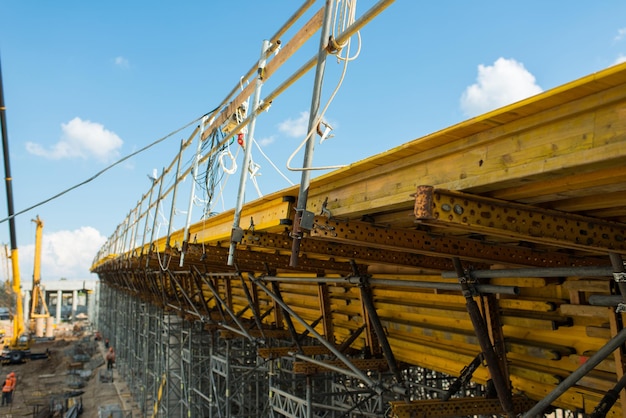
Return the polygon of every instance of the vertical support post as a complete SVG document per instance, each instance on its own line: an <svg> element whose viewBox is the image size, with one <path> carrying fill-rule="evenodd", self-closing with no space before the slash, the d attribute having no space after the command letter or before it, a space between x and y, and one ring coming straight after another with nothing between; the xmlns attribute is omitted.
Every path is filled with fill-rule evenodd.
<svg viewBox="0 0 626 418"><path fill-rule="evenodd" d="M292 319L288 310L284 309L285 302L283 300L279 285L277 282L272 282L271 285L275 296L275 300L279 303L280 307L284 312L283 316L291 335L294 342L297 347L298 351L302 353L302 348L294 325Z"/></svg>
<svg viewBox="0 0 626 418"><path fill-rule="evenodd" d="M248 140L245 144L244 155L236 204L228 256L227 265L232 266L234 263L234 254L236 245L240 240L237 232L240 228L240 223L245 194L246 183L250 162L251 152L257 116L257 112L261 99L261 89L264 83L264 74L267 57L267 53L270 47L270 42L264 39L258 66L258 72L252 104L249 110L250 118L250 122L248 128Z"/></svg>
<svg viewBox="0 0 626 418"><path fill-rule="evenodd" d="M369 320L378 338L378 342L389 365L391 371L396 379L397 383L402 384L402 377L392 350L379 317L376 311L371 293L371 289L365 285L361 285L360 288L361 297Z"/></svg>
<svg viewBox="0 0 626 418"><path fill-rule="evenodd" d="M331 308L328 286L326 283L318 283L318 295L320 308L322 316L321 317L323 326L324 334L329 342L334 343L335 341L334 331L334 327L332 319L332 306Z"/></svg>
<svg viewBox="0 0 626 418"><path fill-rule="evenodd" d="M230 399L231 395L231 367L230 358L231 348L231 344L230 340L226 340L225 359L226 364L225 369L226 376L225 377L225 417L231 417L231 403Z"/></svg>
<svg viewBox="0 0 626 418"><path fill-rule="evenodd" d="M148 252L148 256L146 259L146 269L149 265L150 255L152 251L152 244L154 241L155 232L157 224L157 221L160 203L162 196L162 191L164 180L165 172L165 168L163 168L162 173L159 179L154 181L159 181L159 187L156 201L155 206L155 210L152 228L150 238Z"/></svg>
<svg viewBox="0 0 626 418"><path fill-rule="evenodd" d="M137 246L136 244L138 227L140 216L140 212L141 204L139 203L135 208L133 212L134 212L134 216L133 218L131 235L129 245L129 252L131 252Z"/></svg>
<svg viewBox="0 0 626 418"><path fill-rule="evenodd" d="M502 372L499 367L499 361L488 335L487 328L485 321L476 302L468 285L467 280L460 261L456 256L452 260L460 283L462 288L462 292L466 300L466 307L478 339L492 379L501 405L505 413L510 417L515 417L511 393L508 385Z"/></svg>
<svg viewBox="0 0 626 418"><path fill-rule="evenodd" d="M121 253L125 253L127 248L132 249L131 245L127 245L127 241L130 237L132 221L133 210L131 210L125 219L124 225L125 225L121 240Z"/></svg>
<svg viewBox="0 0 626 418"><path fill-rule="evenodd" d="M170 243L174 220L175 208L178 187L180 175L182 155L183 153L185 140L181 140L180 148L177 160L177 164L174 182L172 196L172 201L169 218L168 228L166 242L166 249L170 249Z"/></svg>
<svg viewBox="0 0 626 418"><path fill-rule="evenodd" d="M623 261L621 255L617 253L610 253L609 255L613 270L614 274L614 277L623 299L626 303L626 275Z"/></svg>
<svg viewBox="0 0 626 418"><path fill-rule="evenodd" d="M298 258L302 235L301 224L302 214L306 209L310 184L310 170L308 170L312 165L313 155L316 136L310 132L315 132L318 120L321 97L327 54L326 50L329 40L332 17L333 0L326 0L324 20L322 24L316 71L307 132L309 136L306 143L303 166L304 169L301 174L301 180L297 205L292 232L293 239L292 246L292 252L290 260L290 266L295 268L298 264Z"/></svg>
<svg viewBox="0 0 626 418"><path fill-rule="evenodd" d="M312 385L311 376L307 374L306 379L306 409L305 414L306 412L306 418L311 418L312 416Z"/></svg>
<svg viewBox="0 0 626 418"><path fill-rule="evenodd" d="M149 196L148 204L146 209L145 216L146 217L144 225L144 231L142 240L141 251L143 255L144 246L145 246L148 228L149 218L149 214L150 208L152 204L152 200L155 186L154 181L150 189Z"/></svg>

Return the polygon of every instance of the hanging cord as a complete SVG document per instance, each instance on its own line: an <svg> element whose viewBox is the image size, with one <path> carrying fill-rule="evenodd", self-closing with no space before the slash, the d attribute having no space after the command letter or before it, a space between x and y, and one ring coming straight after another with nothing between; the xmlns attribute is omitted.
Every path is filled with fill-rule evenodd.
<svg viewBox="0 0 626 418"><path fill-rule="evenodd" d="M218 183L219 185L219 192L215 198L211 200L205 209L205 216L209 216L213 213L213 209L219 200L222 202L222 211L226 210L225 205L224 199L222 197L224 193L228 179L230 179L230 174L227 173L226 177L220 179ZM241 148L238 148L237 151L233 157L233 161L236 165L236 160L238 156L239 152Z"/></svg>
<svg viewBox="0 0 626 418"><path fill-rule="evenodd" d="M255 139L252 139L253 143L254 143L261 154L270 164L277 172L280 176L284 178L289 184L293 186L294 184L285 174L280 171L280 170L273 162L263 151L260 145Z"/></svg>
<svg viewBox="0 0 626 418"><path fill-rule="evenodd" d="M288 170L293 171L322 170L337 169L346 167L347 165L324 166L320 167L311 167L307 168L297 167L298 168L291 167L291 162L313 134L317 132L317 127L321 121L326 112L339 90L345 78L347 67L349 60L344 60L344 63L341 76L338 83L326 104L319 116L315 119L312 127L305 138L291 155L286 164ZM350 47L348 42L347 53Z"/></svg>
<svg viewBox="0 0 626 418"><path fill-rule="evenodd" d="M357 58L361 49L361 42L360 33L357 31L358 43L358 49L356 54L350 58L350 52L351 40L349 39L341 45L337 44L334 45L333 52L336 56L338 60L344 63L339 81L333 92L319 116L315 119L311 129L305 138L291 155L286 164L288 170L293 171L324 170L338 169L346 167L348 165L341 165L314 167L309 167L305 168L301 167L295 168L291 166L291 162L315 132L317 132L319 124L322 123L323 118L339 90L345 78L348 62ZM344 0L336 3L335 19L333 25L333 33L330 42L334 42L335 34L344 30L354 22L356 10L356 0ZM345 47L346 51L346 56L342 57L339 52ZM344 6L339 10L340 5ZM336 16L341 15L339 19Z"/></svg>
<svg viewBox="0 0 626 418"><path fill-rule="evenodd" d="M229 175L235 174L238 168L235 157L232 154L230 150L230 145L228 145L226 149L220 152L218 159L221 167L224 172ZM230 158L231 164L230 168L226 167L224 160L225 155Z"/></svg>
<svg viewBox="0 0 626 418"><path fill-rule="evenodd" d="M256 190L259 197L263 197L263 195L258 185L257 179L256 178L260 175L259 171L261 167L260 165L254 162L251 157L248 169L248 171L250 176L250 180L251 180Z"/></svg>
<svg viewBox="0 0 626 418"><path fill-rule="evenodd" d="M50 197L31 206L17 212L12 215L2 219L0 219L0 223L5 222L22 214L56 199L94 180L109 170L127 160L137 155L162 142L181 131L203 119L205 117L213 113L219 109L218 107L195 119L183 126L171 132L165 136L142 148L120 159L106 167L87 179Z"/></svg>
<svg viewBox="0 0 626 418"><path fill-rule="evenodd" d="M356 32L358 43L357 51L354 56L350 57L348 53L345 57L341 56L341 50L351 43L351 39L346 40L343 44L337 44L334 40L350 26L354 23L356 14L356 0L344 0L336 2L332 33L331 42L338 61L343 60L351 61L356 59L359 55L361 50L361 40L360 31Z"/></svg>
<svg viewBox="0 0 626 418"><path fill-rule="evenodd" d="M159 265L162 271L166 271L169 270L169 267L172 257L168 257L167 259L167 263L168 264L164 265L159 251L158 250L158 246L156 246L156 252ZM160 236L160 232L161 226L166 225L170 224L169 223L165 216L163 212L163 210L160 206L159 210L159 214L162 219L162 221L157 223L158 226L156 236Z"/></svg>

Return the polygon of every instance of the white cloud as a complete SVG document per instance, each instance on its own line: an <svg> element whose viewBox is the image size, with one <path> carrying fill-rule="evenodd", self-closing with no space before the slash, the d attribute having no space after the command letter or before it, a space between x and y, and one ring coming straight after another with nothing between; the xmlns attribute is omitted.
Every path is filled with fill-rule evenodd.
<svg viewBox="0 0 626 418"><path fill-rule="evenodd" d="M106 237L102 235L95 228L86 226L72 231L66 230L48 233L44 229L42 237L41 260L41 274L42 282L57 280L64 278L70 280L91 279L89 270L92 264L94 256L106 241ZM34 258L34 243L20 248L20 275L23 283L32 282Z"/></svg>
<svg viewBox="0 0 626 418"><path fill-rule="evenodd" d="M616 59L613 65L616 65L621 63L626 62L626 55L620 54Z"/></svg>
<svg viewBox="0 0 626 418"><path fill-rule="evenodd" d="M122 68L129 68L130 66L130 64L128 59L122 56L119 56L114 59L114 61L115 65Z"/></svg>
<svg viewBox="0 0 626 418"><path fill-rule="evenodd" d="M542 92L542 88L535 83L535 77L525 69L524 65L513 59L506 59L501 57L497 59L492 66L478 65L478 71L477 82L467 87L461 98L461 109L466 116L474 116L523 99Z"/></svg>
<svg viewBox="0 0 626 418"><path fill-rule="evenodd" d="M307 133L308 124L309 120L309 111L300 112L300 116L296 119L288 119L278 124L278 130L283 133L291 137L305 137Z"/></svg>
<svg viewBox="0 0 626 418"><path fill-rule="evenodd" d="M108 130L101 124L81 119L76 117L66 124L61 124L62 130L61 139L55 144L47 149L38 143L30 142L25 143L27 151L35 155L51 159L78 158L86 159L92 157L105 162L113 159L119 155L118 149L122 146L123 142L120 137L113 132Z"/></svg>
<svg viewBox="0 0 626 418"><path fill-rule="evenodd" d="M275 136L270 136L261 139L258 141L257 141L259 145L264 146L270 145L271 144L275 142Z"/></svg>
<svg viewBox="0 0 626 418"><path fill-rule="evenodd" d="M620 41L626 37L626 28L622 28L618 29L618 32L614 39L616 42Z"/></svg>

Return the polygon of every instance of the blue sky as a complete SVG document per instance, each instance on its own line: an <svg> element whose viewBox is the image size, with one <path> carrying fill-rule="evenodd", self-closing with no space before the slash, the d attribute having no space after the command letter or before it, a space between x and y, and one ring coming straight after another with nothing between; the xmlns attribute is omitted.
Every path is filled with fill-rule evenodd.
<svg viewBox="0 0 626 418"><path fill-rule="evenodd" d="M173 132L217 106L258 59L263 39L271 37L299 6L301 1L124 1L90 2L84 1L0 0L0 50L16 212L25 209L90 178L113 162ZM361 31L360 53L347 66L346 75L324 117L333 127L334 137L315 147L314 166L349 164L484 112L593 73L626 59L626 2L614 0L598 2L579 1L471 2L454 1L432 2L397 0ZM95 278L88 271L95 253L150 187L148 175L170 163L187 131L181 132L61 197L16 217L22 281L31 279L35 224L30 220L38 215L45 222L42 267L43 280ZM300 174L286 169L287 161L305 135L313 81L311 72L274 101L268 112L259 116L254 137L271 162L253 150L253 159L261 166L257 184L263 195L290 185L300 183ZM320 41L317 33L263 90L266 94L311 56ZM328 59L322 101L325 105L340 81L344 62ZM0 243L10 243L8 222L0 223ZM356 4L357 18L376 2L360 0ZM6 198L2 187L0 217L6 218ZM235 194L238 177L227 184L229 195ZM257 197L255 188L248 185L247 200ZM292 165L302 164L301 152L294 157ZM358 40L352 39L351 54L356 54ZM318 1L310 11L317 10L324 2Z"/></svg>

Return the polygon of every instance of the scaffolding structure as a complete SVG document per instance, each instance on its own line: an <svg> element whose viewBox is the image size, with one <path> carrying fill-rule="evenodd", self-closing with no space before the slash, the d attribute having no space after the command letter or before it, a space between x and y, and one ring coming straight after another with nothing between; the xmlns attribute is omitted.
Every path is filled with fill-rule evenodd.
<svg viewBox="0 0 626 418"><path fill-rule="evenodd" d="M236 334L220 332L216 327L197 320L187 320L160 307L124 292L105 285L100 288L101 306L98 319L103 333L117 352L116 366L119 374L126 382L143 415L174 418L191 416L210 417L254 418L259 416L300 418L317 417L337 418L378 417L390 416L389 401L401 399L441 399L456 379L452 376L418 367L408 367L403 372L410 388L405 398L389 391L378 392L366 387L358 379L330 370L308 374L299 371L292 354L267 359L260 356L257 342ZM389 386L394 377L388 372L371 371L367 372L379 387ZM469 381L462 389L461 396L484 396L485 388ZM292 340L273 338L267 345L277 348L294 349ZM315 346L315 339L306 337L300 342L308 347ZM312 357L320 362L330 360L332 356L318 355Z"/></svg>

